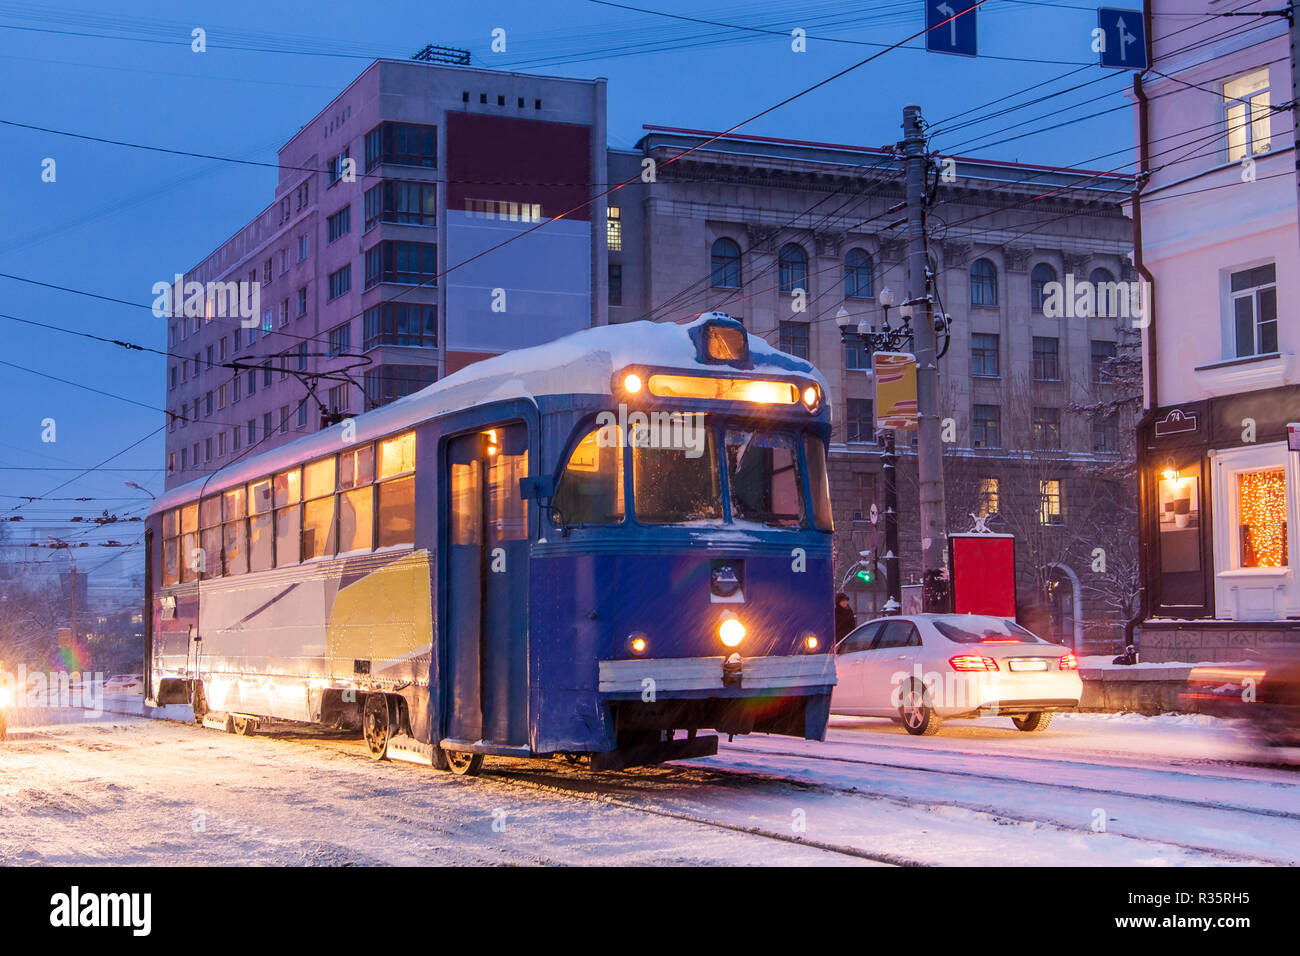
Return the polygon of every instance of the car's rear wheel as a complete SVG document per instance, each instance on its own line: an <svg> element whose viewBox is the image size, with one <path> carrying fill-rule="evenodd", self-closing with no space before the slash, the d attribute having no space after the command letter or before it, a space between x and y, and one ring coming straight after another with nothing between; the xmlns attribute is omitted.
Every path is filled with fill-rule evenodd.
<svg viewBox="0 0 1300 956"><path fill-rule="evenodd" d="M903 692L900 705L900 716L904 727L909 734L920 736L932 736L938 733L942 723L942 718L934 712L923 685L913 681Z"/></svg>
<svg viewBox="0 0 1300 956"><path fill-rule="evenodd" d="M1050 725L1054 715L1050 712L1033 712L1026 715L1012 718L1013 723L1018 730L1025 732L1042 732Z"/></svg>

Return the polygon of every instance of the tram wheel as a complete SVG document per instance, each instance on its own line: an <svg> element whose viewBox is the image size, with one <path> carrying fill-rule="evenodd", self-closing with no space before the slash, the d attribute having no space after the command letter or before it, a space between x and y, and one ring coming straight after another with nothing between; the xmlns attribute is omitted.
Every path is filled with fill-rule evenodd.
<svg viewBox="0 0 1300 956"><path fill-rule="evenodd" d="M237 735L246 736L253 736L255 733L255 722L251 718L238 716L232 716L233 726L234 731Z"/></svg>
<svg viewBox="0 0 1300 956"><path fill-rule="evenodd" d="M451 771L456 775L473 776L480 774L483 762L483 754L451 751L445 751L447 762Z"/></svg>
<svg viewBox="0 0 1300 956"><path fill-rule="evenodd" d="M386 759L388 745L392 732L391 710L384 694L369 694L366 699L363 716L363 734L371 756L377 760Z"/></svg>

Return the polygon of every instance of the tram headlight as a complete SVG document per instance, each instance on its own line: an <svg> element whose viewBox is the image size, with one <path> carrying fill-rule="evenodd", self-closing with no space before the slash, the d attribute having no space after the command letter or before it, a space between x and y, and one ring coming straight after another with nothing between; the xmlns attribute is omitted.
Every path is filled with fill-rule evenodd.
<svg viewBox="0 0 1300 956"><path fill-rule="evenodd" d="M818 637L814 634L809 633L804 638L804 644L806 651L813 652L817 650L820 644Z"/></svg>
<svg viewBox="0 0 1300 956"><path fill-rule="evenodd" d="M802 399L803 403L809 412L814 412L819 408L821 397L820 390L816 384L809 384L802 390Z"/></svg>
<svg viewBox="0 0 1300 956"><path fill-rule="evenodd" d="M648 640L645 634L638 631L630 634L627 643L628 650L632 653L638 655L644 654L648 648Z"/></svg>
<svg viewBox="0 0 1300 956"><path fill-rule="evenodd" d="M12 707L14 702L14 696L13 689L7 684L0 684L0 709L6 709Z"/></svg>
<svg viewBox="0 0 1300 956"><path fill-rule="evenodd" d="M630 394L635 394L641 391L643 383L639 375L632 373L624 377L623 386L624 390Z"/></svg>
<svg viewBox="0 0 1300 956"><path fill-rule="evenodd" d="M720 641L727 647L732 648L737 647L745 637L746 630L742 622L733 614L728 612L723 618L719 625L718 632Z"/></svg>

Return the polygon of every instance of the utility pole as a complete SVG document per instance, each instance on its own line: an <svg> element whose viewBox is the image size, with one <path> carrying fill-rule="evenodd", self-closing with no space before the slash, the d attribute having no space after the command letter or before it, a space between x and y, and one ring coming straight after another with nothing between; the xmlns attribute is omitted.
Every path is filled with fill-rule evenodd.
<svg viewBox="0 0 1300 956"><path fill-rule="evenodd" d="M948 610L948 577L946 565L946 538L942 467L942 454L938 400L937 339L934 324L924 217L928 166L920 106L904 106L903 126L907 217L907 299L904 303L916 317L913 327L917 367L918 447L917 451L923 592L923 611L944 612Z"/></svg>

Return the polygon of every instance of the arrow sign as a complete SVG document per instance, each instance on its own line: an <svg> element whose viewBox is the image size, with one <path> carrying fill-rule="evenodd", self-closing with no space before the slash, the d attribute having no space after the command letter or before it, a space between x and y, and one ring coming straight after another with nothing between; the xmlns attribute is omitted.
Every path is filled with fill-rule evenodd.
<svg viewBox="0 0 1300 956"><path fill-rule="evenodd" d="M1100 65L1108 68L1142 70L1147 68L1145 33L1145 22L1141 11L1110 8L1098 8L1098 36L1093 45L1099 45Z"/></svg>
<svg viewBox="0 0 1300 956"><path fill-rule="evenodd" d="M925 35L927 51L973 57L977 55L977 38L976 19L977 11L973 9L980 0L925 0L927 33Z"/></svg>

